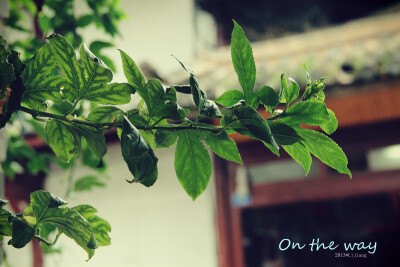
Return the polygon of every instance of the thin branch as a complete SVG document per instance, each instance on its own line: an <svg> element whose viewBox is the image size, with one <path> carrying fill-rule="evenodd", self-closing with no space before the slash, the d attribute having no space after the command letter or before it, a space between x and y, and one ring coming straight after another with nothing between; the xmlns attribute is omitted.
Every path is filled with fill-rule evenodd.
<svg viewBox="0 0 400 267"><path fill-rule="evenodd" d="M46 244L47 246L51 246L55 244L53 242L53 244L48 241L45 239L37 235L35 235L34 238L40 242L42 242Z"/></svg>
<svg viewBox="0 0 400 267"><path fill-rule="evenodd" d="M34 110L21 106L20 110L26 113L30 114L35 118L39 117L43 117L52 118L67 122L72 123L80 124L97 128L122 128L122 124L119 122L106 123L94 122L76 119L69 118L65 116L55 114L46 112ZM150 129L167 130L175 131L180 130L193 129L198 128L196 129L208 131L215 132L221 131L222 127L209 125L210 127L199 126L195 127L196 126L190 124L188 125L180 125L176 126L174 125L158 126L154 126ZM138 129L145 130L149 130L149 128L145 126L139 125L134 125Z"/></svg>

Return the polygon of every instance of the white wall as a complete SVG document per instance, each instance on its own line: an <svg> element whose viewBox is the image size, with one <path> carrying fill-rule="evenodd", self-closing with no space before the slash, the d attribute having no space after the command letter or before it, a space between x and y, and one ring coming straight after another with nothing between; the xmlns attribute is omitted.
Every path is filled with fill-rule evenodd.
<svg viewBox="0 0 400 267"><path fill-rule="evenodd" d="M116 45L116 48L121 49L133 58L137 63L148 62L162 74L166 75L182 69L175 59L171 55L173 54L182 61L186 62L190 62L196 53L207 47L215 46L216 42L216 27L213 19L209 14L195 9L193 0L136 0L132 1L126 0L121 2L122 8L129 18L120 22L119 30L122 36L111 41ZM107 55L115 59L117 70L115 78L118 81L125 81L122 69L119 53L116 49L112 49L105 50ZM95 26L91 26L91 28L84 30L84 41L88 43L99 38L111 40L109 37L104 36L101 31L97 30ZM79 13L79 9L85 9L85 5L74 6Z"/></svg>
<svg viewBox="0 0 400 267"><path fill-rule="evenodd" d="M217 266L217 255L214 210L214 198L213 177L208 189L194 202L182 189L175 175L174 168L174 149L168 149L156 150L156 154L159 159L159 178L153 187L147 188L139 184L129 184L124 180L132 177L121 155L119 144L109 145L106 159L109 167L108 172L112 177L106 188L101 188L88 192L76 194L74 198L68 200L68 206L72 207L81 204L88 204L94 206L98 211L98 215L109 221L112 227L111 237L112 241L111 246L98 248L93 258L87 263L87 253L66 236L61 236L57 243L62 250L62 254L45 255L45 266L58 267L82 266L89 267L116 266L121 267L128 266L153 267L157 266L168 267L190 267ZM46 190L57 196L64 196L66 187L66 172L52 165L52 171L46 181ZM11 266L31 266L31 249L30 245L22 249L16 249L6 246L7 257ZM83 175L89 170L84 168L78 168L75 174L77 178Z"/></svg>
<svg viewBox="0 0 400 267"><path fill-rule="evenodd" d="M128 184L125 179L132 178L122 158L119 143L108 147L107 160L109 167L109 173L113 177L106 188L94 190L93 192L77 194L75 199L68 201L73 205L86 203L94 206L99 210L98 214L108 220L112 227L112 245L98 249L95 255L89 262L85 262L87 256L85 252L65 236L60 242L64 254L46 257L46 266L138 266L142 267L151 266L191 267L216 266L216 247L214 213L213 205L214 199L212 186L194 202L188 197L181 187L175 175L173 166L174 156L173 149L156 150L156 154L159 159L159 179L152 188L147 188L139 184ZM60 171L55 171L47 180L46 189L52 193L60 195L64 195L65 174Z"/></svg>

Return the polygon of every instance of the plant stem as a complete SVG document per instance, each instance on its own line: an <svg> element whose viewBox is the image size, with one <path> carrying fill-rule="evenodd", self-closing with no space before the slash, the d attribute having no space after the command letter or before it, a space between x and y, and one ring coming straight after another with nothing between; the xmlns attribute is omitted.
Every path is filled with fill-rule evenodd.
<svg viewBox="0 0 400 267"><path fill-rule="evenodd" d="M54 245L53 244L43 238L39 236L35 235L34 238L39 241L44 243L48 246Z"/></svg>
<svg viewBox="0 0 400 267"><path fill-rule="evenodd" d="M106 123L94 122L76 119L71 119L66 116L59 115L51 113L34 110L21 106L20 110L26 113L31 114L34 118L39 117L43 117L52 118L72 123L80 124L89 126L97 128L105 128L103 127L112 128L122 128L122 124L119 122ZM151 129L168 130L177 131L175 130L196 129L208 131L215 132L221 131L222 127L217 126L205 127L199 126L195 127L192 125L177 125L179 126L171 125L166 126L152 126ZM139 125L135 125L136 129L148 130L147 126Z"/></svg>
<svg viewBox="0 0 400 267"><path fill-rule="evenodd" d="M67 189L65 193L65 198L68 199L70 195L74 188L74 182L73 184L74 176L75 167L74 162L71 167L69 169L67 179Z"/></svg>

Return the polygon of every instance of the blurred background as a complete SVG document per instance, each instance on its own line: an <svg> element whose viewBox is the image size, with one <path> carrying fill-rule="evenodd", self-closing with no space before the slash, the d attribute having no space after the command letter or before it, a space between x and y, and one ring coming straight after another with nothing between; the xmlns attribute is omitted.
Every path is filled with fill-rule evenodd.
<svg viewBox="0 0 400 267"><path fill-rule="evenodd" d="M35 243L18 250L3 244L6 257L5 266L145 266L254 267L310 266L400 266L400 137L400 2L384 0L377 1L341 0L334 1L188 0L141 0L9 1L1 0L0 5L0 31L15 49L21 51L24 58L29 58L48 35L55 31L61 33L77 48L82 41L115 72L114 81L125 82L118 47L134 58L148 79L158 77L165 85L186 84L188 77L171 54L190 66L198 77L200 86L211 99L239 86L230 58L230 35L234 19L242 26L252 44L257 68L256 88L266 84L278 90L281 73L288 73L301 85L305 85L305 63L313 79L327 77L326 105L335 112L339 122L339 128L331 137L341 146L348 157L353 179L337 173L314 158L309 176L305 177L303 168L282 151L280 158L276 158L259 143L234 134L244 162L243 167L213 156L214 172L208 189L194 202L184 192L176 178L173 166L174 149L157 150L160 176L155 185L149 189L137 184L129 184L124 180L131 176L123 160L115 133L107 133L108 153L100 169L91 165L89 155L67 169L52 158L39 133L33 136L32 131L41 127L30 121L26 125L17 115L7 132L3 131L0 146L4 197L16 213L23 210L32 191L43 188L55 195L66 198L71 206L85 203L96 207L100 216L109 221L112 227L112 246L98 248L95 255L88 263L86 253L66 237L60 238L55 249L44 251ZM284 237L300 243L308 243L317 238L326 243L361 242L377 242L376 252L354 251L367 256L358 258L335 258L335 252L347 252L339 247L336 251L279 250L279 243ZM190 101L181 98L181 105L190 106ZM24 139L17 135L22 131Z"/></svg>

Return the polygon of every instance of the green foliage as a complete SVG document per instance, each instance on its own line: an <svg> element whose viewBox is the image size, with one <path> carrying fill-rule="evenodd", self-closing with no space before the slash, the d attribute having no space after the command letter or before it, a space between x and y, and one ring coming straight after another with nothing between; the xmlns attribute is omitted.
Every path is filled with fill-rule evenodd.
<svg viewBox="0 0 400 267"><path fill-rule="evenodd" d="M82 191L88 191L92 189L94 187L105 187L106 185L99 177L92 175L88 175L83 177L82 177L77 180L76 181L74 185L74 190L75 192Z"/></svg>
<svg viewBox="0 0 400 267"><path fill-rule="evenodd" d="M11 114L15 112L19 109L23 92L24 92L25 88L22 82L21 74L26 66L20 61L18 52L9 49L6 41L0 35L0 69L1 73L0 78L0 128L4 127L6 123L10 120Z"/></svg>
<svg viewBox="0 0 400 267"><path fill-rule="evenodd" d="M178 59L178 61L181 65L190 75L190 79L189 79L191 91L192 97L193 95L193 100L195 104L198 109L198 115L196 119L196 123L198 121L201 115L203 115L209 118L221 118L222 116L220 111L216 104L212 101L207 99L207 96L205 92L201 90L198 83L197 78L193 71L187 67L180 61Z"/></svg>
<svg viewBox="0 0 400 267"><path fill-rule="evenodd" d="M298 102L289 107L286 111L281 117L280 122L283 122L292 125L306 124L318 126L325 123L330 121L330 117L325 104L318 102Z"/></svg>
<svg viewBox="0 0 400 267"><path fill-rule="evenodd" d="M23 99L24 103L25 104L33 109L45 111L47 109L46 100L58 101L62 101L62 96L60 93L61 89L64 85L64 81L63 77L51 74L56 66L51 53L50 45L46 44L35 53L34 57L26 62L26 67L22 75L22 79L26 88Z"/></svg>
<svg viewBox="0 0 400 267"><path fill-rule="evenodd" d="M19 39L11 44L11 48L22 50L24 58L30 58L43 45L44 37L51 33L56 32L66 37L75 49L82 43L81 29L85 28L92 25L104 32L103 36L107 35L112 37L119 34L117 25L119 21L126 17L120 7L120 1L116 0L95 1L91 0L79 1L43 1L21 0L9 1L10 14L5 23L8 29L24 33L25 39ZM102 40L95 40L89 46L93 53L100 58L115 72L114 63L107 57L101 52L106 49L114 46ZM82 5L82 2L86 2L88 8L79 9L80 13L78 17L76 5ZM81 14L84 9L86 14Z"/></svg>
<svg viewBox="0 0 400 267"><path fill-rule="evenodd" d="M42 223L50 223L57 227L59 231L71 238L88 253L89 259L94 255L94 250L99 246L94 236L91 224L83 218L84 217L74 209L68 208L61 208L59 207L68 203L54 196L47 192L41 191L36 191L31 194L30 199L37 226Z"/></svg>
<svg viewBox="0 0 400 267"><path fill-rule="evenodd" d="M88 116L89 121L100 122L113 122L116 118L118 115L122 115L124 112L120 109L114 106L101 106L92 110Z"/></svg>
<svg viewBox="0 0 400 267"><path fill-rule="evenodd" d="M0 235L3 236L5 235L10 236L12 235L12 226L9 222L9 218L11 214L9 211L3 209L3 207L9 202L2 200L0 200L0 208L1 206L0 213ZM3 239L3 237L0 238Z"/></svg>
<svg viewBox="0 0 400 267"><path fill-rule="evenodd" d="M164 130L158 130L155 135L155 148L168 148L172 146L176 143L178 137L176 133L172 131Z"/></svg>
<svg viewBox="0 0 400 267"><path fill-rule="evenodd" d="M325 133L330 134L334 133L338 127L338 121L336 117L334 112L330 109L327 109L328 113L329 113L330 119L329 121L324 123L320 125L321 128Z"/></svg>
<svg viewBox="0 0 400 267"><path fill-rule="evenodd" d="M236 144L226 133L222 131L217 133L213 133L208 131L201 131L201 136L202 138L212 150L216 154L222 158L242 164L242 160L238 150Z"/></svg>
<svg viewBox="0 0 400 267"><path fill-rule="evenodd" d="M1 237L8 236L12 237L8 243L16 248L22 248L34 238L45 243L47 245L53 245L44 238L48 237L50 232L57 230L59 233L54 243L57 241L59 235L64 234L72 239L88 253L89 259L94 255L94 250L99 246L105 246L110 244L110 239L108 234L111 230L110 225L103 219L94 214L97 212L94 208L88 205L81 205L74 208L62 207L68 203L63 200L54 196L48 192L42 191L34 191L30 197L30 203L22 214L15 215L3 208L8 203L4 200L0 200L1 209L0 212L0 233Z"/></svg>
<svg viewBox="0 0 400 267"><path fill-rule="evenodd" d="M244 95L242 91L238 90L229 90L224 93L216 99L215 98L215 102L223 106L228 107L232 106L244 98Z"/></svg>
<svg viewBox="0 0 400 267"><path fill-rule="evenodd" d="M20 219L14 215L9 215L8 220L12 228L12 237L7 244L11 245L16 248L21 248L23 247L33 239L35 231L33 227L29 226L28 223Z"/></svg>
<svg viewBox="0 0 400 267"><path fill-rule="evenodd" d="M80 151L80 147L78 147L78 140L71 130L72 128L70 124L62 121L56 120L52 120L46 124L46 134L48 143L53 150L56 154L59 159L68 162L78 155L75 151Z"/></svg>
<svg viewBox="0 0 400 267"><path fill-rule="evenodd" d="M75 210L85 219L89 222L92 228L94 236L96 240L100 246L107 246L111 244L111 240L109 234L107 233L111 232L111 227L109 223L105 220L94 214L98 212L97 211L96 209L89 205L80 205L73 208Z"/></svg>
<svg viewBox="0 0 400 267"><path fill-rule="evenodd" d="M348 161L346 156L342 150L335 142L325 135L321 133L311 130L299 128L295 128L297 133L302 137L304 146L306 147L308 151L318 158L327 165L341 173L349 175L351 178L351 172L347 167Z"/></svg>
<svg viewBox="0 0 400 267"><path fill-rule="evenodd" d="M68 100L76 104L81 100L86 99L101 104L125 104L129 102L131 89L129 85L124 83L116 83L108 84L112 79L113 75L110 69L105 66L100 59L96 58L83 44L80 49L80 56L84 65L81 67L76 58L75 53L71 45L61 35L53 34L48 39L53 57L57 65L61 70L65 81L63 88L60 88L60 93Z"/></svg>
<svg viewBox="0 0 400 267"><path fill-rule="evenodd" d="M339 172L352 176L347 166L347 158L339 146L326 135L313 130L303 129L304 125L318 126L329 135L336 130L338 123L333 111L328 109L324 102L324 78L314 82L306 72L307 86L299 100L300 87L292 78L281 75L281 86L279 92L267 85L254 90L256 70L252 49L241 27L234 21L231 50L232 62L243 90L229 90L214 101L208 99L206 93L201 89L194 72L178 60L189 75L189 85L166 87L157 79L146 80L133 59L120 49L123 67L128 83L110 83L114 74L82 44L80 51L81 63L77 59L73 46L60 34L53 34L33 58L27 61L25 71L15 52L8 49L4 40L0 50L2 68L10 70L0 74L2 85L18 88L10 110L6 110L12 113L18 110L32 115L34 119L46 120L45 134L47 142L65 166L72 166L80 155L84 164L103 171L106 148L103 132L117 127L121 143L121 153L134 179L127 179L129 183L137 182L149 187L155 183L158 177L157 158L153 149L173 147L176 143L174 164L177 177L184 190L193 200L199 197L208 186L212 170L211 158L206 146L217 155L227 160L242 164L242 160L235 143L227 134L237 133L260 141L278 157L281 146L294 160L300 163L308 175L311 164L311 154ZM47 238L49 233L56 230L75 240L91 257L97 245L109 245L108 232L112 229L107 222L95 215L96 211L93 207L83 205L73 208L59 207L67 203L45 192L35 192L31 197L31 210L27 210L21 219L3 211L0 215L0 232L12 236L12 244L18 247L23 246L33 238ZM104 187L103 176L89 175L70 183L69 191L91 190L95 187ZM191 94L197 115L188 117L188 110L179 106L177 99L177 93ZM126 111L113 105L128 103L132 95L139 98L137 107ZM221 127L199 121L208 121L213 118L221 118ZM82 107L83 100L91 107L87 116ZM264 109L270 113L265 119L256 109ZM84 26L92 17L82 17L79 23ZM49 99L56 103L49 111L46 103ZM18 171L18 161L14 160L14 172ZM15 233L14 228L24 233L21 237ZM39 228L44 235L37 237ZM223 106L222 112L215 102Z"/></svg>
<svg viewBox="0 0 400 267"><path fill-rule="evenodd" d="M124 159L128 165L129 169L135 178L131 182L141 182L142 180L146 182L145 185L150 186L155 182L153 173L157 170L157 158L147 142L142 136L139 132L136 127L132 125L128 118L124 117L123 120L123 125L121 137L121 149ZM149 179L153 182L148 183Z"/></svg>
<svg viewBox="0 0 400 267"><path fill-rule="evenodd" d="M262 86L255 94L253 101L252 107L257 108L261 102L268 110L272 112L278 106L280 102L278 93L272 88L268 86Z"/></svg>
<svg viewBox="0 0 400 267"><path fill-rule="evenodd" d="M207 187L210 179L211 171L211 160L207 150L199 139L201 136L197 130L182 130L178 132L179 139L176 148L174 165L175 163L175 168L178 179L184 189L194 201Z"/></svg>
<svg viewBox="0 0 400 267"><path fill-rule="evenodd" d="M234 21L234 28L232 34L231 46L231 50L232 62L235 70L238 76L239 81L243 89L244 93L244 99L246 103L250 105L252 101L253 95L253 91L256 78L256 68L251 46L249 42L246 37L244 32L240 25Z"/></svg>
<svg viewBox="0 0 400 267"><path fill-rule="evenodd" d="M291 84L288 87L288 82L284 74L282 74L281 77L281 82L280 99L281 103L285 103L288 105L294 101L295 100L296 100L299 95L299 93L300 89L298 84L292 79L291 78L289 79Z"/></svg>
<svg viewBox="0 0 400 267"><path fill-rule="evenodd" d="M257 111L251 107L247 106L241 106L235 110L235 115L239 121L241 125L246 129L244 130L240 129L238 132L250 137L261 140L266 144L269 149L276 154L278 153L279 147L275 140L270 129L269 124Z"/></svg>

